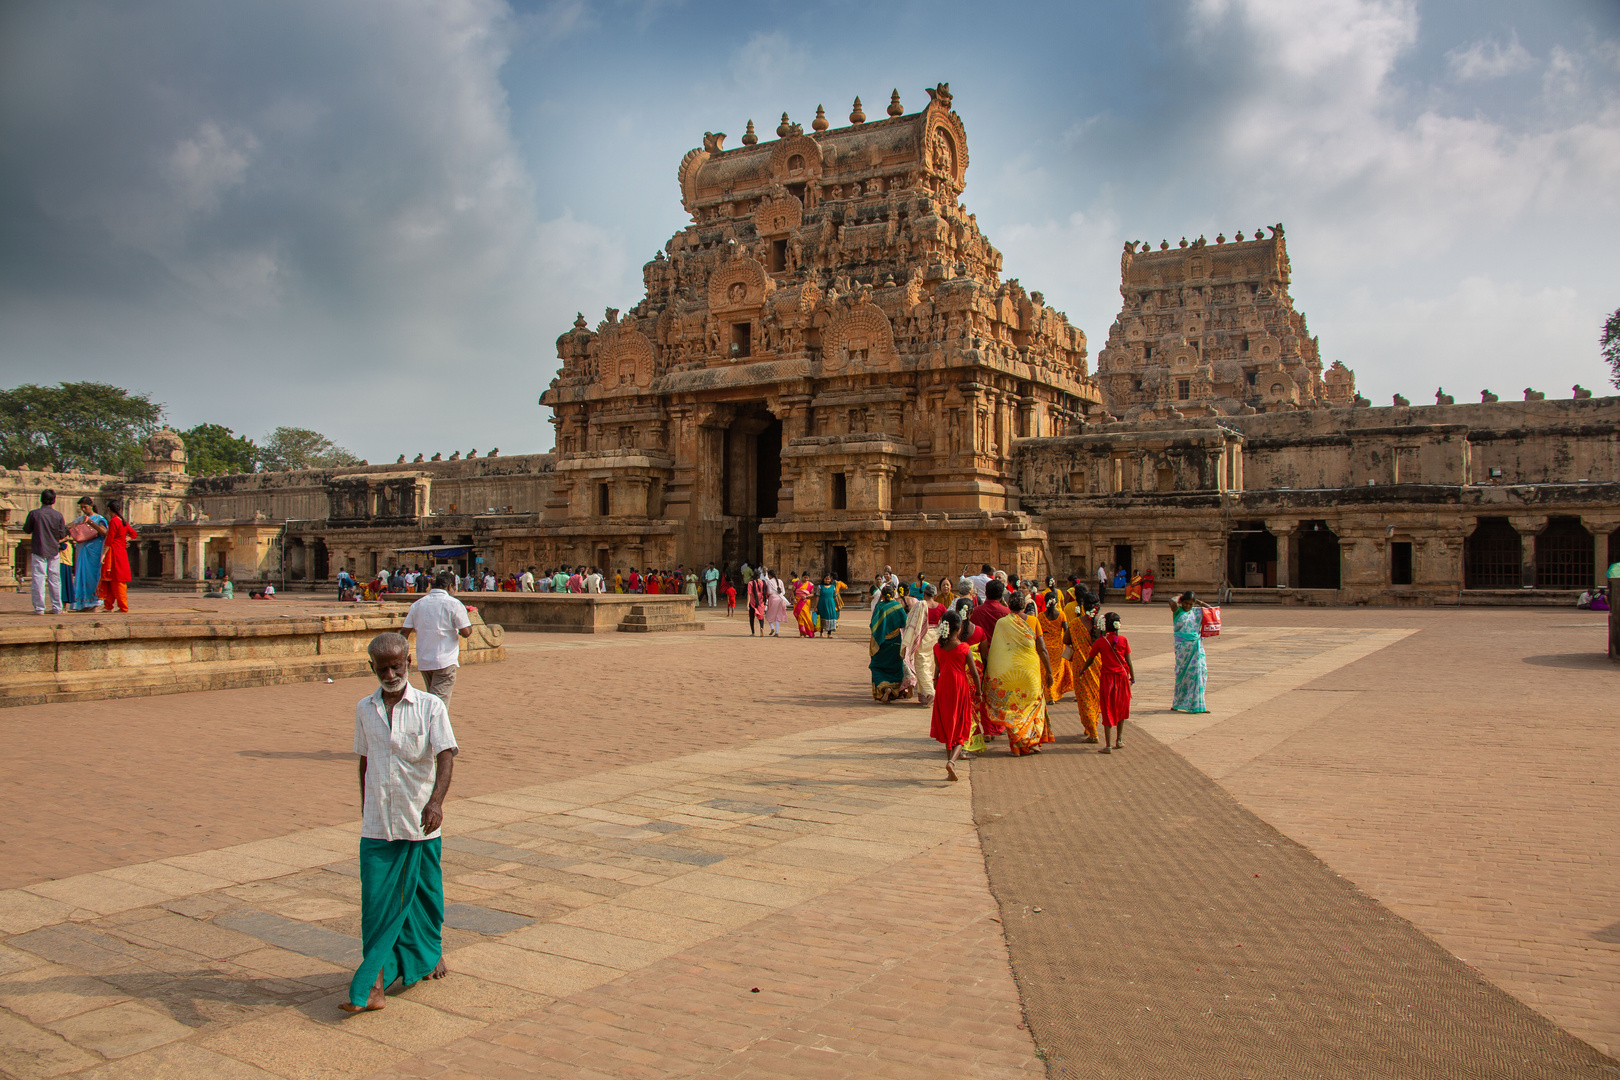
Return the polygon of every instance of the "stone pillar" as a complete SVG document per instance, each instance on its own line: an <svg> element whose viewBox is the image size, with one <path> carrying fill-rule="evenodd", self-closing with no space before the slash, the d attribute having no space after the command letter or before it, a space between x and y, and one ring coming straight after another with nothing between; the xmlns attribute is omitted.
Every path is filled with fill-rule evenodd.
<svg viewBox="0 0 1620 1080"><path fill-rule="evenodd" d="M1280 588L1292 587L1290 549L1293 535L1299 524L1298 519L1266 519L1265 525L1277 540L1277 564L1276 585Z"/></svg>
<svg viewBox="0 0 1620 1080"><path fill-rule="evenodd" d="M195 573L194 580L203 581L205 563L206 541L200 531L194 543L193 563Z"/></svg>
<svg viewBox="0 0 1620 1080"><path fill-rule="evenodd" d="M3 562L0 562L0 586L15 586L17 583L14 571L16 554L20 542L7 533L0 531L0 556L3 556Z"/></svg>
<svg viewBox="0 0 1620 1080"><path fill-rule="evenodd" d="M1608 540L1610 535L1620 524L1620 518L1588 515L1582 514L1581 524L1593 535L1594 545L1594 586L1607 586L1607 569L1610 564L1608 549Z"/></svg>
<svg viewBox="0 0 1620 1080"><path fill-rule="evenodd" d="M1538 515L1534 516L1509 516L1508 521L1519 534L1521 542L1521 587L1531 588L1536 585L1535 560L1535 538L1548 526L1548 516Z"/></svg>
<svg viewBox="0 0 1620 1080"><path fill-rule="evenodd" d="M173 576L175 581L184 580L184 542L177 532L172 538L174 554L173 563Z"/></svg>

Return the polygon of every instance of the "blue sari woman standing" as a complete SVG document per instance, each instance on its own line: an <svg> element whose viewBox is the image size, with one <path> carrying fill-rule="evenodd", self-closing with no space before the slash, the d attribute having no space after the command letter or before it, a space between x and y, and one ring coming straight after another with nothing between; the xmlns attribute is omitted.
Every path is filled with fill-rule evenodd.
<svg viewBox="0 0 1620 1080"><path fill-rule="evenodd" d="M1202 608L1208 607L1189 590L1170 602L1174 632L1175 680L1172 710L1193 713L1207 713L1205 698L1207 675L1207 663L1202 638Z"/></svg>
<svg viewBox="0 0 1620 1080"><path fill-rule="evenodd" d="M104 539L108 530L108 520L95 512L94 501L86 495L77 503L81 514L72 522L74 526L89 525L96 532L92 538L77 543L75 552L74 611L93 611L101 606L97 596L102 574Z"/></svg>

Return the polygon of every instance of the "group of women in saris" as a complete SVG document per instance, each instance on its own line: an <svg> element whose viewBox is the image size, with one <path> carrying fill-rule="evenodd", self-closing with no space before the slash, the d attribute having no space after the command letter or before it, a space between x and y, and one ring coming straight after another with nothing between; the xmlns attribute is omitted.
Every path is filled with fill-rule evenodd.
<svg viewBox="0 0 1620 1080"><path fill-rule="evenodd" d="M773 587L771 582L782 589L785 604L787 595L792 596L792 613L801 637L831 636L836 630L843 604L842 591L846 586L827 574L818 587L809 574L801 575L796 572L785 586L766 571L761 571L761 578L765 583L765 599L767 606ZM771 633L777 633L774 625Z"/></svg>

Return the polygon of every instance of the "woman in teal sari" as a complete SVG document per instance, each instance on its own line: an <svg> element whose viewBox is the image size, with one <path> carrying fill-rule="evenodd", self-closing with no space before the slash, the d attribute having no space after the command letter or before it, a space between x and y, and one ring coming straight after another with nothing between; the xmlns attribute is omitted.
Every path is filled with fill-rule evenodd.
<svg viewBox="0 0 1620 1080"><path fill-rule="evenodd" d="M1202 608L1207 606L1189 590L1170 602L1174 633L1175 681L1172 710L1193 713L1207 713L1205 698L1207 674L1207 664L1202 638Z"/></svg>
<svg viewBox="0 0 1620 1080"><path fill-rule="evenodd" d="M910 696L910 688L904 686L905 672L902 656L902 637L907 617L904 607L897 601L892 586L885 586L871 618L870 663L873 698L884 704Z"/></svg>
<svg viewBox="0 0 1620 1080"><path fill-rule="evenodd" d="M817 602L816 613L819 620L819 630L823 636L831 636L836 630L839 614L837 587L831 575L826 574L817 592Z"/></svg>
<svg viewBox="0 0 1620 1080"><path fill-rule="evenodd" d="M96 513L93 501L88 495L78 502L80 512L73 525L89 525L96 533L91 539L77 543L75 552L74 611L92 611L101 605L97 594L100 585L105 536L108 530L107 519Z"/></svg>

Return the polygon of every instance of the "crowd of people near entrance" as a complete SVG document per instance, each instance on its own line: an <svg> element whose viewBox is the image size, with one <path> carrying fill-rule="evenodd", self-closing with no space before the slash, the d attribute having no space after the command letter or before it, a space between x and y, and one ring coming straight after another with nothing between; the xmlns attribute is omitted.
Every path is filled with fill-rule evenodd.
<svg viewBox="0 0 1620 1080"><path fill-rule="evenodd" d="M913 700L931 708L931 736L945 746L947 779L957 780L955 765L964 752L984 753L992 741L1005 735L1010 755L1034 755L1054 740L1049 707L1073 694L1086 744L1101 744L1098 753L1111 754L1123 749L1122 734L1130 713L1135 671L1119 613L1102 610L1102 597L1080 576L1067 581L1023 579L987 565L934 585L921 576L906 585L888 569L877 579L870 621L869 668L874 699L886 703ZM1206 660L1203 638L1219 632L1219 612L1188 590L1169 602L1174 635L1175 677L1173 711L1205 713ZM1119 579L1104 565L1097 578L1099 589ZM1142 591L1143 603L1151 599L1150 583Z"/></svg>
<svg viewBox="0 0 1620 1080"><path fill-rule="evenodd" d="M475 566L463 574L449 568L425 569L419 565L382 568L369 580L356 579L346 568L339 571L337 582L339 600L374 600L391 593L427 593L437 574L446 574L453 592L522 592L527 593L685 595L707 598L709 607L717 607L728 586L719 568L713 564L689 570L683 565L671 570L632 567L608 572L599 566L580 565L541 569L531 566L501 572ZM735 589L731 587L734 605Z"/></svg>

